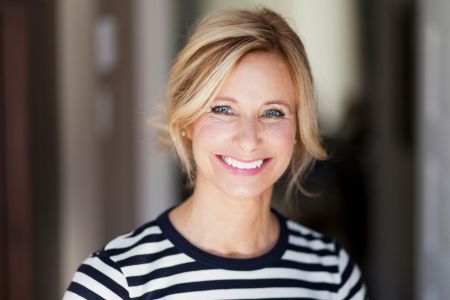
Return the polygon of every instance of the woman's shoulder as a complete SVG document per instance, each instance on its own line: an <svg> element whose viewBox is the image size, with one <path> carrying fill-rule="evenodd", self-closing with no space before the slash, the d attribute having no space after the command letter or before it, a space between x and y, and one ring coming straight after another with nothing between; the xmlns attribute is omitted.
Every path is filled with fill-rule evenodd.
<svg viewBox="0 0 450 300"><path fill-rule="evenodd" d="M161 234L161 230L157 224L156 220L152 220L127 233L118 236L106 243L107 244L101 249L107 253L114 252L120 249L129 249L137 246L140 244L150 241Z"/></svg>
<svg viewBox="0 0 450 300"><path fill-rule="evenodd" d="M91 254L78 268L64 296L64 299L79 299L79 295L85 299L98 298L98 295L105 299L128 299L129 295L128 278L130 274L125 269L126 266L139 264L140 260L148 260L150 256L155 256L162 249L166 249L170 247L163 235L161 230L158 225L157 220L153 220L128 233L119 236L113 239L105 245L102 249Z"/></svg>
<svg viewBox="0 0 450 300"><path fill-rule="evenodd" d="M286 224L290 232L293 233L303 236L309 237L311 239L321 239L332 240L324 234L311 228L304 225L299 222L292 219L286 218L285 217Z"/></svg>
<svg viewBox="0 0 450 300"><path fill-rule="evenodd" d="M314 252L333 254L338 255L340 250L342 249L341 245L335 239L328 236L327 235L303 225L300 223L291 219L285 218L286 227L288 236L288 240L289 244L297 246L302 247L303 250L308 249Z"/></svg>
<svg viewBox="0 0 450 300"><path fill-rule="evenodd" d="M293 220L286 219L286 226L288 234L288 245L285 253L283 259L299 263L304 267L306 262L308 269L336 275L338 286L337 293L339 299L366 299L366 288L359 267L353 261L343 246L336 240L324 234L309 228Z"/></svg>
<svg viewBox="0 0 450 300"><path fill-rule="evenodd" d="M94 255L99 255L108 257L112 261L116 263L120 266L120 262L127 262L134 257L139 257L139 255L150 255L171 247L170 243L163 233L158 223L158 219L154 219L125 234L117 236L117 237L111 240L100 250L94 253Z"/></svg>
<svg viewBox="0 0 450 300"><path fill-rule="evenodd" d="M343 272L346 267L355 265L345 248L334 238L310 228L296 221L286 218L285 220L288 239L287 248L284 257L294 261L306 261L319 264L323 266L331 267L339 272Z"/></svg>

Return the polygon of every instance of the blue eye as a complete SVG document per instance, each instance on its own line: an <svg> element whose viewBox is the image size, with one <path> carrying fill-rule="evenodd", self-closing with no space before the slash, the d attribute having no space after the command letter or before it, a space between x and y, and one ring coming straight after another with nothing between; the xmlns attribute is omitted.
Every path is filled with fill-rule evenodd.
<svg viewBox="0 0 450 300"><path fill-rule="evenodd" d="M276 109L270 109L263 113L263 115L266 117L271 118L280 118L286 115L285 114L285 113L280 110Z"/></svg>
<svg viewBox="0 0 450 300"><path fill-rule="evenodd" d="M230 106L224 105L219 105L211 108L211 112L217 114L230 115L232 114L232 110Z"/></svg>

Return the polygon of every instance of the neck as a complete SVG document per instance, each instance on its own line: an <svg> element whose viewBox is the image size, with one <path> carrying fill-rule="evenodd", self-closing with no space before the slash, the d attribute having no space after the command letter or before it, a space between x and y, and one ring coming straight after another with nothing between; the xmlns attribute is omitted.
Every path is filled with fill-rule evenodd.
<svg viewBox="0 0 450 300"><path fill-rule="evenodd" d="M268 251L276 242L279 232L279 225L276 217L270 210L271 189L256 197L241 199L230 198L220 193L211 193L212 190L204 191L201 186L197 186L192 196L170 213L169 218L177 230L194 245L211 253L223 256L243 258L258 256Z"/></svg>

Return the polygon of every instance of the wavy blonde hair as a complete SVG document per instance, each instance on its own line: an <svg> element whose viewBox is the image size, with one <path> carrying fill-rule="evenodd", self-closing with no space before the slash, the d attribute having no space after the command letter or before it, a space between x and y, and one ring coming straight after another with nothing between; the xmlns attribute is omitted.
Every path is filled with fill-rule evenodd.
<svg viewBox="0 0 450 300"><path fill-rule="evenodd" d="M188 178L188 184L192 187L195 180L195 165L192 155L192 146L190 140L185 135L185 129L199 117L212 99L226 76L243 56L254 51L261 51L277 53L283 57L287 63L296 91L296 104L297 142L294 149L289 169L287 188L287 195L298 189L304 192L300 183L302 178L312 166L316 159L325 159L327 155L322 145L318 129L316 108L314 96L311 71L304 47L299 37L281 16L265 7L254 10L235 10L219 11L208 15L200 21L184 47L179 53L169 73L166 95L167 102L166 115L168 122L168 131L172 145Z"/></svg>

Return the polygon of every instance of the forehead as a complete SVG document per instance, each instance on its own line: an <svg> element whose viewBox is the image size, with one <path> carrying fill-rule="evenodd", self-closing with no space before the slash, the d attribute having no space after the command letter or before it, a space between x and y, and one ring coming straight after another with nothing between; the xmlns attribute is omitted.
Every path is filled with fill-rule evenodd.
<svg viewBox="0 0 450 300"><path fill-rule="evenodd" d="M263 101L280 100L294 104L295 100L295 89L293 81L290 74L288 65L283 57L279 53L257 52L253 52L246 55L235 65L218 90L217 97L231 98L243 101L252 98L252 102L259 100Z"/></svg>

